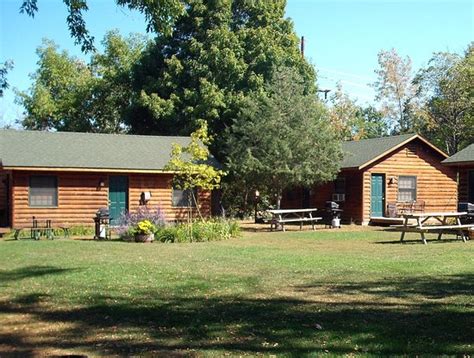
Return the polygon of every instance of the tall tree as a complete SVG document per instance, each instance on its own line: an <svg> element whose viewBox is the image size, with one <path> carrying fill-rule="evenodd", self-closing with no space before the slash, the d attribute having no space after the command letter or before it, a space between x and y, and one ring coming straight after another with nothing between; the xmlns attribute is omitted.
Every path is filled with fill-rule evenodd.
<svg viewBox="0 0 474 358"><path fill-rule="evenodd" d="M306 93L305 82L301 75L294 69L283 67L274 72L263 93L256 94L254 98L247 98L245 105L229 130L233 135L228 137L227 148L227 166L237 182L270 194L276 206L279 208L283 190L297 186L309 187L315 184L332 180L338 172L342 154L339 141L332 127L325 118L325 110L313 94ZM242 187L240 192L245 192L246 187Z"/></svg>
<svg viewBox="0 0 474 358"><path fill-rule="evenodd" d="M25 108L25 116L22 123L25 128L42 130L51 129L66 131L76 131L118 133L125 130L124 117L129 108L133 94L131 86L131 68L137 61L145 46L145 39L137 34L124 39L116 32L109 32L103 40L104 52L94 54L89 64L69 55L66 51L59 52L57 47L52 41L47 41L36 51L39 57L38 68L32 78L34 83L28 92L18 92L18 100Z"/></svg>
<svg viewBox="0 0 474 358"><path fill-rule="evenodd" d="M415 79L415 83L419 85L419 96L423 105L420 116L426 121L425 130L426 135L451 155L464 147L474 142L474 45L471 43L463 56L446 52L436 53L429 62L427 67L420 70Z"/></svg>
<svg viewBox="0 0 474 358"><path fill-rule="evenodd" d="M388 125L382 113L371 106L365 107L360 106L344 92L341 85L338 84L335 92L329 98L328 117L333 127L335 128L339 138L343 140L357 140L367 138L379 137L388 135L389 130Z"/></svg>
<svg viewBox="0 0 474 358"><path fill-rule="evenodd" d="M127 7L132 10L137 10L144 14L147 22L147 31L153 31L158 34L167 35L171 33L173 24L178 17L183 14L187 0L159 0L155 1L145 0L116 0L116 4L123 7ZM84 18L84 13L89 10L87 0L62 0L67 9L68 14L66 20L70 33L76 44L80 45L83 52L95 52L94 38L88 30ZM20 10L21 13L26 13L33 18L38 11L38 0L23 0Z"/></svg>
<svg viewBox="0 0 474 358"><path fill-rule="evenodd" d="M394 48L388 51L383 50L379 52L378 57L379 68L374 71L377 75L377 79L372 85L376 92L376 101L380 102L382 112L387 118L391 120L390 124L394 132L406 132L412 130L412 126L408 117L404 115L405 105L412 99L416 92L416 86L412 83L413 78L411 60L408 56L405 58L400 57Z"/></svg>
<svg viewBox="0 0 474 358"><path fill-rule="evenodd" d="M214 136L213 153L219 154L223 145L225 129L230 125L250 93L260 93L266 91L264 83L269 80L273 68L283 65L295 68L305 81L305 91L315 92L315 74L313 69L300 54L298 47L298 39L294 31L292 22L285 18L285 0L264 1L232 0L211 1L199 0L189 0L186 9L186 13L177 20L172 37L158 37L155 43L150 46L135 71L135 89L140 96L130 114L128 123L134 133L179 134L188 134L196 128L200 119L208 122L210 134Z"/></svg>

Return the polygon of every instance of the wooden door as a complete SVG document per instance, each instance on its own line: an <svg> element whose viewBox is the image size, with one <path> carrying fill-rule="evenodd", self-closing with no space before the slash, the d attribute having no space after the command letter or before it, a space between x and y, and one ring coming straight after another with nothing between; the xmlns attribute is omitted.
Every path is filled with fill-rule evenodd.
<svg viewBox="0 0 474 358"><path fill-rule="evenodd" d="M385 199L385 175L381 174L372 174L371 179L371 217L384 217Z"/></svg>
<svg viewBox="0 0 474 358"><path fill-rule="evenodd" d="M124 213L128 208L128 176L109 176L109 209L110 219L111 225L116 225L122 213Z"/></svg>

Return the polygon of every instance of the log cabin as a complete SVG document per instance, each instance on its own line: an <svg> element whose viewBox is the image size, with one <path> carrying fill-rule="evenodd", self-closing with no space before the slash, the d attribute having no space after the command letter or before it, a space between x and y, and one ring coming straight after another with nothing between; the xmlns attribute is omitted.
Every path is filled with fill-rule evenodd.
<svg viewBox="0 0 474 358"><path fill-rule="evenodd" d="M336 201L343 211L342 220L347 223L368 224L385 224L400 221L399 216L404 211L451 211L457 209L457 193L456 170L440 163L448 157L445 153L417 134L404 135L344 142L342 146L344 152L340 172L335 181L307 189L302 188L288 191L283 195L282 208L299 208L303 207L324 208L327 201Z"/></svg>
<svg viewBox="0 0 474 358"><path fill-rule="evenodd" d="M452 156L444 160L443 163L445 165L456 169L458 173L458 194L460 202L467 202L474 203L474 143L464 149L456 153Z"/></svg>
<svg viewBox="0 0 474 358"><path fill-rule="evenodd" d="M33 216L40 222L51 219L53 226L92 226L95 214L99 208L108 207L113 225L124 211L135 211L141 204L152 208L160 207L168 221L183 220L189 210L189 203L186 192L172 187L173 173L164 169L170 158L173 143L187 145L190 141L190 137L147 136L59 132L0 130L0 227L21 228L31 226ZM196 189L200 211L203 216L210 215L210 192Z"/></svg>

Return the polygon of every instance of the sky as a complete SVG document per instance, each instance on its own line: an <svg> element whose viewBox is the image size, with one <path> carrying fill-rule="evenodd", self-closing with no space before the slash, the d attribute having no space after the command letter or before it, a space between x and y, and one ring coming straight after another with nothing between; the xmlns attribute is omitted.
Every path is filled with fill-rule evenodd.
<svg viewBox="0 0 474 358"><path fill-rule="evenodd" d="M414 71L426 65L434 52L445 51L462 53L474 38L474 1L468 0L287 0L287 16L292 19L298 36L305 36L305 55L317 69L319 89L334 90L338 81L347 93L360 104L373 104L375 94L369 84L375 81L374 71L377 67L377 53L381 50L395 48L401 56L408 56L412 59ZM66 24L66 9L61 0L38 0L39 11L34 19L18 12L22 0L0 0L0 62L13 59L14 69L7 75L10 87L0 101L0 127L7 124L13 125L22 115L23 109L15 103L14 89L27 90L31 84L30 74L35 71L38 58L35 52L43 38L54 40L60 47L79 57L86 58L70 37ZM85 17L89 30L99 44L107 30L117 29L124 35L134 32L145 33L146 25L142 15L116 6L114 0L88 0L89 10Z"/></svg>

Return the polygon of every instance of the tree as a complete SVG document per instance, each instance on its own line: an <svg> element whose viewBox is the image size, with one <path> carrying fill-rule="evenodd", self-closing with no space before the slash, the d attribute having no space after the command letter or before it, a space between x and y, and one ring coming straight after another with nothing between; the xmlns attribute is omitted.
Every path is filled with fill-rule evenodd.
<svg viewBox="0 0 474 358"><path fill-rule="evenodd" d="M112 31L106 34L103 42L104 53L94 53L89 64L69 55L66 51L59 52L57 47L52 41L46 41L36 50L39 57L38 68L32 78L34 82L29 92L18 92L18 102L25 107L25 116L21 124L26 128L43 130L52 129L66 131L97 132L117 133L125 130L124 118L126 113L129 109L133 93L131 85L131 68L137 61L145 46L145 39L137 35L132 35L125 40L116 32Z"/></svg>
<svg viewBox="0 0 474 358"><path fill-rule="evenodd" d="M275 70L263 93L257 94L252 98L247 98L244 107L229 129L232 133L227 142L227 167L238 183L246 186L241 188L242 193L249 188L256 188L272 196L275 205L279 208L283 191L288 188L299 186L307 187L333 179L337 173L342 155L340 144L332 127L325 119L325 110L313 94L306 94L304 78L294 69L283 67Z"/></svg>
<svg viewBox="0 0 474 358"><path fill-rule="evenodd" d="M404 59L399 56L394 48L389 51L382 50L378 54L379 69L374 70L378 77L376 81L372 84L376 92L376 101L381 102L381 111L387 118L391 120L390 126L394 132L407 132L413 129L409 119L404 114L404 109L406 104L412 99L416 92L416 86L412 82L412 71L411 60L408 56Z"/></svg>
<svg viewBox="0 0 474 358"><path fill-rule="evenodd" d="M176 188L193 192L193 189L198 188L205 190L212 190L218 188L222 178L226 173L210 163L210 153L208 147L211 143L211 139L208 134L207 124L205 121L201 121L197 130L191 134L191 141L188 146L182 146L174 143L171 158L165 169L176 173L173 178L173 183ZM192 195L195 202L199 211L199 204L197 198Z"/></svg>
<svg viewBox="0 0 474 358"><path fill-rule="evenodd" d="M343 91L342 87L338 82L336 90L330 97L328 111L328 118L338 134L338 137L342 140L357 140L367 138L379 137L388 135L388 126L382 113L371 106L365 107L360 106L345 93Z"/></svg>
<svg viewBox="0 0 474 358"><path fill-rule="evenodd" d="M178 134L187 135L195 129L199 120L205 120L208 124L210 133L215 139L212 145L212 152L218 157L222 150L228 128L250 93L261 93L265 91L264 82L268 81L274 68L283 65L295 68L305 81L305 89L308 93L315 91L315 74L313 69L300 54L298 47L298 39L294 31L292 22L284 18L286 0L269 1L227 0L216 1L188 0L186 13L177 20L171 37L160 37L149 47L135 70L134 90L140 94L129 115L128 123L133 133Z"/></svg>
<svg viewBox="0 0 474 358"><path fill-rule="evenodd" d="M13 62L11 61L6 61L1 64L0 65L0 97L3 97L4 93L5 90L8 89L9 85L7 79L7 75L9 71L13 68Z"/></svg>
<svg viewBox="0 0 474 358"><path fill-rule="evenodd" d="M436 53L429 62L427 67L420 70L415 78L415 82L419 87L418 95L422 104L422 110L419 114L425 122L425 134L449 154L453 154L474 141L474 45L471 43L463 56L445 52Z"/></svg>
<svg viewBox="0 0 474 358"><path fill-rule="evenodd" d="M156 1L144 0L116 0L117 5L142 12L145 16L147 23L147 31L153 31L157 34L166 36L171 33L173 24L178 17L183 14L186 4L186 0L160 0ZM87 0L62 0L67 8L68 14L66 19L70 33L76 44L80 45L83 52L95 52L94 38L89 32L87 28L83 13L88 11L88 7ZM23 0L20 10L21 13L25 13L33 18L38 11L38 0Z"/></svg>

